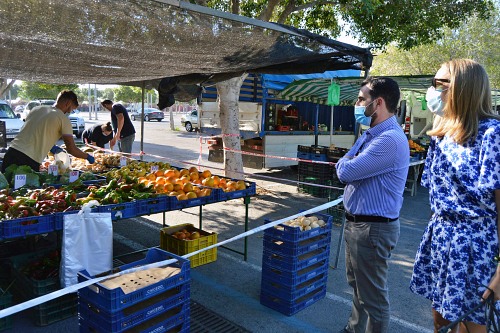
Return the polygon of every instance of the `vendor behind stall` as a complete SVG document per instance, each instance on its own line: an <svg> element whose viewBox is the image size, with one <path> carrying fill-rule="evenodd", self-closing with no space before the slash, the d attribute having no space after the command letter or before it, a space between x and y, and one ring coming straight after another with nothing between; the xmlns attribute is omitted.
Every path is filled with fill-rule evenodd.
<svg viewBox="0 0 500 333"><path fill-rule="evenodd" d="M7 167L12 164L21 165L27 165L35 171L39 171L41 164L49 151L56 153L60 148L53 145L62 137L66 146L66 150L73 156L86 159L90 163L94 163L94 157L91 155L82 151L76 147L73 137L73 132L70 120L67 115L79 106L76 94L72 91L65 90L60 92L54 106L40 106L33 109L26 118L26 121L19 134L15 137L5 155L2 165L1 171L4 172Z"/></svg>
<svg viewBox="0 0 500 333"><path fill-rule="evenodd" d="M91 127L85 130L82 135L82 142L85 143L91 144L95 146L102 148L109 142L110 142L113 137L111 122L104 124L98 124Z"/></svg>

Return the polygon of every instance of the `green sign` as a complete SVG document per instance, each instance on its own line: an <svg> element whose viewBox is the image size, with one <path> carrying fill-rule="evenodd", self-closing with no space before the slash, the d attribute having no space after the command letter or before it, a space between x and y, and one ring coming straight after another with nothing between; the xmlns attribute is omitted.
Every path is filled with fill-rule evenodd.
<svg viewBox="0 0 500 333"><path fill-rule="evenodd" d="M331 106L335 106L340 104L340 85L336 84L337 83L333 83L329 86L328 91L328 97L327 104Z"/></svg>

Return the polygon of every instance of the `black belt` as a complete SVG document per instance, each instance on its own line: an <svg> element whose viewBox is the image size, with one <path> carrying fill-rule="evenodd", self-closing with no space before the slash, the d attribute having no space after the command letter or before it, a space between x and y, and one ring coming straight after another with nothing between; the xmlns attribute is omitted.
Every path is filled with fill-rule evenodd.
<svg viewBox="0 0 500 333"><path fill-rule="evenodd" d="M360 215L353 215L347 212L346 213L346 219L351 222L374 222L385 223L392 222L398 220L398 218L388 218L380 216Z"/></svg>

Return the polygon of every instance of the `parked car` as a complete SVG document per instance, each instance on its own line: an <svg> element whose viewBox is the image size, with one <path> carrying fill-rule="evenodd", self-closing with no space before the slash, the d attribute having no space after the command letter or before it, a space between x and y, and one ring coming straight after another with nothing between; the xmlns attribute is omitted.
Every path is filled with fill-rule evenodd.
<svg viewBox="0 0 500 333"><path fill-rule="evenodd" d="M73 133L77 138L81 138L83 133L85 129L85 122L84 118L79 115L80 111L78 110L73 110L69 116L72 125Z"/></svg>
<svg viewBox="0 0 500 333"><path fill-rule="evenodd" d="M164 113L161 111L155 108L145 108L144 111L144 121L156 120L160 123L164 118ZM141 110L135 110L130 113L130 116L131 120L140 120L141 116Z"/></svg>
<svg viewBox="0 0 500 333"><path fill-rule="evenodd" d="M24 124L24 123L20 118L20 116L15 114L8 103L6 101L0 100L0 121L5 122L6 132L6 139L10 140L15 138Z"/></svg>
<svg viewBox="0 0 500 333"><path fill-rule="evenodd" d="M50 106L54 105L56 101L55 100L45 99L38 99L40 100L35 100L28 102L24 108L22 115L21 113L21 118L24 122L26 119L26 118L33 108L38 106L45 105L50 105Z"/></svg>
<svg viewBox="0 0 500 333"><path fill-rule="evenodd" d="M181 123L185 128L188 132L190 132L194 129L199 127L198 122L198 115L197 110L193 110L189 114L181 116Z"/></svg>

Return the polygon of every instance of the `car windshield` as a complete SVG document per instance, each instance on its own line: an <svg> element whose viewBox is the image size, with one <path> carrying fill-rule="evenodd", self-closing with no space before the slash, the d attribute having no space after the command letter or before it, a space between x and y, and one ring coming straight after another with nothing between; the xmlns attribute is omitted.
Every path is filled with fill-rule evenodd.
<svg viewBox="0 0 500 333"><path fill-rule="evenodd" d="M154 108L145 108L145 113L158 112L159 112L159 110Z"/></svg>
<svg viewBox="0 0 500 333"><path fill-rule="evenodd" d="M49 105L51 106L55 104L55 101L53 100L44 100L46 101L41 101L41 105Z"/></svg>
<svg viewBox="0 0 500 333"><path fill-rule="evenodd" d="M15 119L16 117L16 116L12 110L9 105L5 104L0 104L0 118L3 119Z"/></svg>

